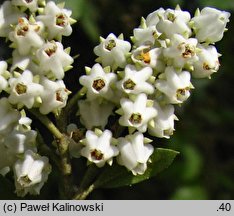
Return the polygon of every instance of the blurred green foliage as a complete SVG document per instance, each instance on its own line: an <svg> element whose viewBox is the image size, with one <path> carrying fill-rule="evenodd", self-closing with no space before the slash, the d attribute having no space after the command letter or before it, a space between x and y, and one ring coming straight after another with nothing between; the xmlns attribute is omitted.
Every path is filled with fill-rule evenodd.
<svg viewBox="0 0 234 216"><path fill-rule="evenodd" d="M211 6L216 7L220 9L227 10L231 10L229 9L233 10L234 8L234 1L232 0L222 0L224 1L216 0L202 0L204 1L200 1L201 6L205 7L206 6Z"/></svg>

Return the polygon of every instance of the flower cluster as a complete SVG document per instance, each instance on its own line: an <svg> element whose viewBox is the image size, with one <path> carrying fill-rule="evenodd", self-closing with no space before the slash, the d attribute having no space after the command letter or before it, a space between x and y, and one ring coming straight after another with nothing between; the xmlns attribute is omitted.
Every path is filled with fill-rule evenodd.
<svg viewBox="0 0 234 216"><path fill-rule="evenodd" d="M87 128L86 138L82 140L79 150L81 155L87 158L90 163L94 163L101 168L105 163L112 164L113 157L117 156L117 163L125 167L135 175L144 173L154 149L153 145L149 144L151 140L146 137L146 133L159 138L170 138L174 130L174 121L178 120L174 112L176 105L180 105L188 99L193 88L190 77L199 78L208 78L219 69L219 54L214 44L222 39L230 13L207 7L201 10L197 10L193 18L188 11L183 11L177 6L175 10L161 8L149 14L146 18L142 18L140 27L133 29L132 44L124 39L122 34L118 37L111 33L105 38L101 37L99 45L94 48L94 53L98 56L96 64L91 68L86 67L86 75L81 76L79 80L86 90L86 99L78 101L81 123ZM116 137L111 132L113 125L108 124L108 119L115 112L117 116L117 127L128 128L129 133L124 137Z"/></svg>
<svg viewBox="0 0 234 216"><path fill-rule="evenodd" d="M29 194L39 194L42 187L47 180L51 169L48 158L39 154L41 149L37 143L37 131L31 128L31 119L26 116L30 109L56 139L56 146L41 144L58 166L63 176L73 174L69 157L86 157L89 164L93 163L99 168L116 163L124 167L134 175L143 175L151 161L154 150L150 136L161 138L170 138L174 131L174 121L178 120L175 114L175 106L180 105L188 99L193 88L190 77L199 78L208 78L219 69L219 54L214 44L221 40L226 29L226 25L229 20L230 13L207 7L201 10L197 10L194 17L178 7L174 10L161 8L149 14L146 18L142 18L140 26L133 30L132 42L126 41L121 33L118 37L112 33L105 38L100 37L100 43L94 48L94 52L97 56L96 63L91 67L85 67L85 75L80 76L79 81L83 88L77 93L65 111L61 115L61 110L65 107L70 93L63 80L66 71L72 69L73 59L70 54L70 48L63 47L62 38L71 35L72 31L71 25L76 21L71 18L72 10L65 9L63 4L56 4L52 1L38 0L9 0L4 2L0 8L0 37L4 37L12 51L12 57L7 61L0 61L0 174L5 175L11 171L14 177L16 192L20 197ZM70 124L67 128L67 133L63 132L74 110L65 113L76 102L77 96L84 98L77 100L79 120L80 125ZM57 122L53 124L53 113L56 117ZM75 188L72 184L70 193Z"/></svg>
<svg viewBox="0 0 234 216"><path fill-rule="evenodd" d="M7 97L2 97L0 100L0 116L1 120L0 125L0 175L5 175L12 169L14 173L16 192L19 196L23 196L28 193L33 194L39 194L41 188L46 181L50 172L51 168L47 157L41 156L37 153L37 149L36 140L37 132L31 129L31 124L32 120L26 116L23 110L20 112L12 107Z"/></svg>
<svg viewBox="0 0 234 216"><path fill-rule="evenodd" d="M1 152L0 173L4 175L11 170L14 172L16 191L19 196L23 196L28 193L33 194L39 194L41 188L46 181L50 172L49 158L40 156L37 152L36 137L38 133L30 128L31 120L25 116L24 109L37 108L43 115L52 112L56 114L60 112L61 108L65 107L70 92L66 87L63 81L64 73L68 70L72 68L73 59L70 55L70 48L64 48L61 42L63 36L69 36L72 32L71 24L75 22L71 17L71 11L64 8L63 4L56 5L53 1L37 0L28 1L22 0L13 0L11 1L5 1L0 8L0 36L5 38L10 42L10 46L13 50L11 60L7 65L6 61L0 61L0 93L2 94L0 100L0 146Z"/></svg>
<svg viewBox="0 0 234 216"><path fill-rule="evenodd" d="M71 17L71 10L64 9L64 5L57 5L51 1L47 2L40 0L27 1L21 0L13 1L5 1L1 7L0 12L0 16L2 17L0 29L0 35L7 38L11 42L10 47L13 48L12 57L12 63L9 67L10 73L2 77L8 80L8 84L3 85L2 89L6 91L10 95L9 100L11 104L15 105L19 108L26 107L30 109L35 107L39 109L42 114L47 114L51 112L57 113L62 108L66 106L66 102L70 91L66 89L63 79L66 71L72 68L73 59L69 54L71 48L64 48L61 42L62 36L69 36L72 31L71 24L75 22ZM2 63L2 68L7 68Z"/></svg>

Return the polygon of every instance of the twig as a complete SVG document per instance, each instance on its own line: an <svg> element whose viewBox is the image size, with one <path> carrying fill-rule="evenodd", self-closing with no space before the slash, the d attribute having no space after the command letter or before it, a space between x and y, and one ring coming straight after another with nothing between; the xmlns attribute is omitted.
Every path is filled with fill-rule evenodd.
<svg viewBox="0 0 234 216"><path fill-rule="evenodd" d="M83 191L83 192L78 194L73 197L73 200L82 200L86 199L89 194L95 189L95 185L93 184L92 184L88 187L88 189Z"/></svg>
<svg viewBox="0 0 234 216"><path fill-rule="evenodd" d="M61 194L64 199L70 198L72 193L73 195L73 187L71 175L72 174L72 170L70 160L69 150L70 138L64 134L63 135L60 131L49 118L45 115L43 115L36 110L34 109L30 109L32 110L29 110L42 124L50 131L55 138L59 155L60 156L59 167L61 171L62 177L62 183L63 189Z"/></svg>
<svg viewBox="0 0 234 216"><path fill-rule="evenodd" d="M64 136L63 135L50 119L45 115L43 115L35 109L30 109L29 112L33 114L50 132L54 135L56 139L60 139Z"/></svg>

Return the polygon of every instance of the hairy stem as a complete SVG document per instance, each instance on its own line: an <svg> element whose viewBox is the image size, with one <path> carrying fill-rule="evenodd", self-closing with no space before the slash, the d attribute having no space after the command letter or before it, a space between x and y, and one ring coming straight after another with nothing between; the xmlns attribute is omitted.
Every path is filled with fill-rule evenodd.
<svg viewBox="0 0 234 216"><path fill-rule="evenodd" d="M43 115L35 109L30 109L29 112L31 112L45 127L53 134L56 139L60 139L64 136L63 135L50 119L45 115Z"/></svg>
<svg viewBox="0 0 234 216"><path fill-rule="evenodd" d="M48 157L49 157L50 160L53 161L54 165L55 163L58 168L59 166L59 159L58 155L56 155L54 151L48 146L47 146L42 137L39 131L37 129L37 140L39 152L44 155Z"/></svg>
<svg viewBox="0 0 234 216"><path fill-rule="evenodd" d="M73 200L82 200L86 199L89 194L95 189L95 185L93 184L91 184L87 189L82 192L78 194L73 197Z"/></svg>
<svg viewBox="0 0 234 216"><path fill-rule="evenodd" d="M67 199L71 197L73 193L73 185L72 178L71 173L72 175L72 169L70 161L69 149L69 145L71 141L69 137L62 133L60 131L55 125L47 116L40 113L35 109L31 109L29 111L48 129L55 138L59 155L59 161L58 166L61 171L62 179L62 189L61 194L63 199Z"/></svg>

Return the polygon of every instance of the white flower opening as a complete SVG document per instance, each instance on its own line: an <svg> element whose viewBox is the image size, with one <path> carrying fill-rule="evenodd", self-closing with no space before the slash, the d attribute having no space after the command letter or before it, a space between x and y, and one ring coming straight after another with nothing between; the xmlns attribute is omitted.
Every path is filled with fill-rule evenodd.
<svg viewBox="0 0 234 216"><path fill-rule="evenodd" d="M124 98L123 97L120 101L122 111L122 115L119 119L119 124L123 126L129 127L133 127L141 132L146 132L147 128L147 125L151 119L152 120L157 114L157 110L153 107L148 107L147 104L147 98L146 94L142 93L138 95L134 101Z"/></svg>
<svg viewBox="0 0 234 216"><path fill-rule="evenodd" d="M100 135L95 134L95 132L88 130L86 133L86 137L83 141L83 142L85 146L81 150L81 155L87 158L90 162L94 163L99 167L100 167L104 166L106 162L107 163L112 166L113 158L114 156L118 155L119 151L115 146L111 144L112 135L111 131L107 130L103 131Z"/></svg>

